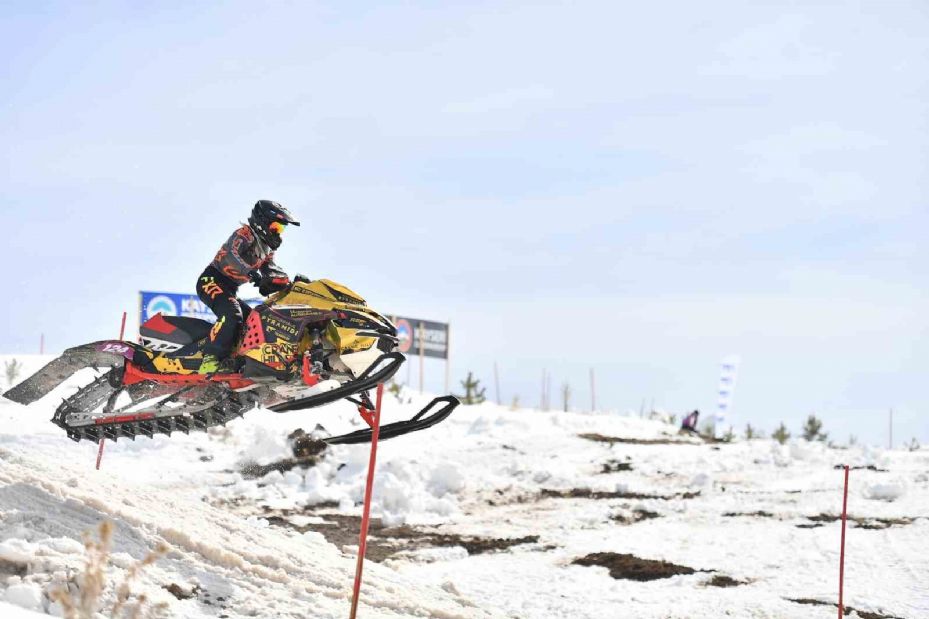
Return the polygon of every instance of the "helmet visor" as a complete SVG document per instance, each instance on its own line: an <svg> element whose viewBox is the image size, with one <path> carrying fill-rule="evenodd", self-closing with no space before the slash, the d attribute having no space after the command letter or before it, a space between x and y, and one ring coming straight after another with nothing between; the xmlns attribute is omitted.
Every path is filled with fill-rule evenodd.
<svg viewBox="0 0 929 619"><path fill-rule="evenodd" d="M286 227L286 223L278 221L275 221L270 223L268 227L269 231L277 235L281 235Z"/></svg>

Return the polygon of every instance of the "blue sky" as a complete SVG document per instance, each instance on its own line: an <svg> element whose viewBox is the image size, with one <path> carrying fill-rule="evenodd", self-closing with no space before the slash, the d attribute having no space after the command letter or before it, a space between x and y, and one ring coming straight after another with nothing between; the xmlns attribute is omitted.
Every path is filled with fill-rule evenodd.
<svg viewBox="0 0 929 619"><path fill-rule="evenodd" d="M542 369L573 385L578 406L586 406L588 368L596 368L602 405L637 411L643 400L676 412L714 407L719 358L737 352L744 358L732 423L772 429L782 420L796 430L810 411L819 414L836 437L886 442L886 410L894 407L899 437L929 441L927 248L924 241L929 213L929 10L924 1L819 3L657 2L642 6L611 2L479 3L161 3L152 8L129 2L64 3L6 2L0 11L0 219L7 241L7 290L0 351L35 352L40 331L55 349L114 335L122 309L135 310L138 289L187 290L222 241L259 197L275 199L292 208L306 224L289 232L278 260L288 269L344 282L387 311L452 322L455 380L471 369L489 385L495 360L501 368L503 399L537 405ZM442 389L442 366L429 363L428 387Z"/></svg>

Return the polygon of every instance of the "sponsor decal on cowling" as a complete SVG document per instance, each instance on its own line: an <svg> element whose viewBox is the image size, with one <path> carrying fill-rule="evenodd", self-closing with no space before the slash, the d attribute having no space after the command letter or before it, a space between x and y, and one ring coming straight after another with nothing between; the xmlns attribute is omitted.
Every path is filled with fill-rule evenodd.
<svg viewBox="0 0 929 619"><path fill-rule="evenodd" d="M115 354L123 356L131 360L134 352L133 348L129 345L121 342L112 341L110 342L104 342L97 345L96 350L100 352Z"/></svg>

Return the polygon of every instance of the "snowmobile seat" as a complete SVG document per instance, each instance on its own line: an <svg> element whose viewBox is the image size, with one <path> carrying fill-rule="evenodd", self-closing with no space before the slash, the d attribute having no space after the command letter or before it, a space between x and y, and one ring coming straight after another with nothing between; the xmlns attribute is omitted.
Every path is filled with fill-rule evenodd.
<svg viewBox="0 0 929 619"><path fill-rule="evenodd" d="M145 346L153 350L173 351L199 341L207 337L214 324L207 321L195 318L180 316L168 316L158 313L143 324L140 328L140 335Z"/></svg>

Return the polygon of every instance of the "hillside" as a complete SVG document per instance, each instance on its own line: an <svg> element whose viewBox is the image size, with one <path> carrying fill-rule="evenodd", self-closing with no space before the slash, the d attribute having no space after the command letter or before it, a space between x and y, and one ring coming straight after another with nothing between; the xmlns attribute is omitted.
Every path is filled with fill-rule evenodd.
<svg viewBox="0 0 929 619"><path fill-rule="evenodd" d="M429 431L384 442L379 452L372 535L360 615L366 617L720 617L835 617L842 476L836 465L852 464L845 601L865 618L929 616L924 576L929 570L924 541L929 530L929 451L888 451L867 447L840 450L800 440L783 446L766 439L719 445L677 435L676 428L659 421L615 415L518 411L487 404L460 408L447 422ZM289 436L297 427L311 433L318 423L335 434L357 423L350 406L335 405L307 412L281 414L255 410L220 431L107 444L101 471L94 471L96 445L72 442L47 421L66 385L28 408L0 399L0 601L39 612L61 613L47 595L84 568L82 534L109 520L115 525L103 607L111 608L117 586L134 564L164 543L168 552L143 569L130 588L166 617L345 617L348 612L367 446L335 447L296 461ZM407 392L385 399L384 421L408 416L426 397Z"/></svg>

